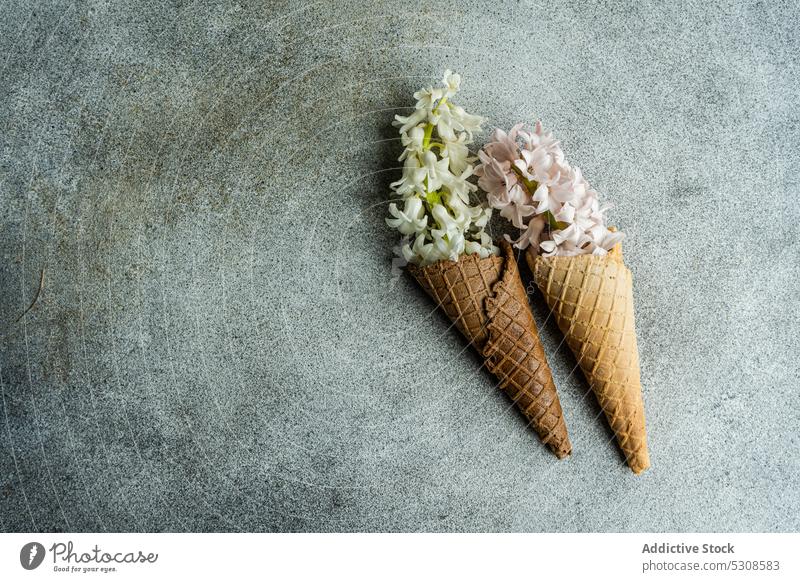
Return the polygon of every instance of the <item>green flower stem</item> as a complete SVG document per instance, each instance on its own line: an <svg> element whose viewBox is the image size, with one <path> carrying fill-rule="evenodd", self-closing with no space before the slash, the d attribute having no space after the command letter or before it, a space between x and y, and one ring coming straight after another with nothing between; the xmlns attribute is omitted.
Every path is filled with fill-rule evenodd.
<svg viewBox="0 0 800 582"><path fill-rule="evenodd" d="M426 126L424 135L423 140L423 151L427 151L431 146L431 139L434 126L430 121ZM447 104L448 98L444 97L437 103L436 107L431 111L434 116L438 111L440 107ZM439 147L443 147L443 144L439 144L438 143ZM436 144L438 142L433 142Z"/></svg>
<svg viewBox="0 0 800 582"><path fill-rule="evenodd" d="M538 182L528 179L524 176L519 168L512 164L511 167L525 187L529 195L533 197L534 194L539 185Z"/></svg>
<svg viewBox="0 0 800 582"><path fill-rule="evenodd" d="M434 191L426 193L425 201L432 206L436 204L441 202L442 193L439 191Z"/></svg>
<svg viewBox="0 0 800 582"><path fill-rule="evenodd" d="M549 210L544 213L546 218L547 218L550 229L555 230L562 230L567 228L568 224L561 221L557 221L552 213Z"/></svg>
<svg viewBox="0 0 800 582"><path fill-rule="evenodd" d="M425 128L422 146L423 146L423 152L426 151L430 148L430 144L433 130L435 125L428 123Z"/></svg>
<svg viewBox="0 0 800 582"><path fill-rule="evenodd" d="M422 144L423 152L427 151L432 148L439 148L440 152L445 148L444 144L436 141L431 141L434 128L434 124L428 122L425 127ZM428 214L432 216L432 207L437 204L442 204L442 192L438 191L428 192L428 181L425 177L425 195L423 199ZM431 113L436 114L439 108L447 103L447 97L441 99ZM443 238L447 239L447 234ZM441 223L439 226L442 227Z"/></svg>

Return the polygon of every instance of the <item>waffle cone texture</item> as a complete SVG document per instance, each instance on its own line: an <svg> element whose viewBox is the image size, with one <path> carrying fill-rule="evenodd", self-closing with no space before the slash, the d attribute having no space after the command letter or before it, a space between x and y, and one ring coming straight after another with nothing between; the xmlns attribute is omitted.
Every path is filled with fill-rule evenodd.
<svg viewBox="0 0 800 582"><path fill-rule="evenodd" d="M477 255L462 255L457 262L441 261L425 267L409 265L408 271L484 358L486 368L498 378L500 386L524 414L541 439L559 459L570 454L572 449L559 399L518 270L511 246L503 241L501 255L481 258Z"/></svg>
<svg viewBox="0 0 800 582"><path fill-rule="evenodd" d="M647 444L638 352L635 328L631 273L624 264L620 245L604 256L591 255L544 257L534 256L529 249L526 257L533 272L535 280L601 406L632 471L638 475L650 466Z"/></svg>

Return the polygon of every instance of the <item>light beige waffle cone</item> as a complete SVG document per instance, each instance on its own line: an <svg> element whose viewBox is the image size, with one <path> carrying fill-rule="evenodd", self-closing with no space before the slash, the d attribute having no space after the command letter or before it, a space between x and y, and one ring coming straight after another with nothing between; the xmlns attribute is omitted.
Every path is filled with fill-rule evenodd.
<svg viewBox="0 0 800 582"><path fill-rule="evenodd" d="M441 261L425 267L408 266L410 273L484 358L487 367L499 380L501 387L516 404L537 432L542 441L561 459L570 454L571 447L559 399L522 283L511 247L506 242L502 243L502 256L493 256L482 259L476 255L462 255L457 262Z"/></svg>
<svg viewBox="0 0 800 582"><path fill-rule="evenodd" d="M630 467L638 475L650 466L646 437L645 420L640 377L639 359L635 329L631 273L623 263L621 245L617 246L605 256L583 255L568 257L536 257L529 248L526 258L534 274L534 278L601 406Z"/></svg>

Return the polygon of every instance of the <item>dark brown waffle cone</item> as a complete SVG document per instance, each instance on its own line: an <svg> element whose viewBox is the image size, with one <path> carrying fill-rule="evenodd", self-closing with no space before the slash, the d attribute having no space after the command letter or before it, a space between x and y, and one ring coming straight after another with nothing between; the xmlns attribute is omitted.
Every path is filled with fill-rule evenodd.
<svg viewBox="0 0 800 582"><path fill-rule="evenodd" d="M601 406L631 469L638 475L650 466L647 444L637 342L635 328L631 272L624 266L621 245L604 256L584 255L568 257L537 257L529 250L526 257L533 271L535 280Z"/></svg>
<svg viewBox="0 0 800 582"><path fill-rule="evenodd" d="M561 459L572 453L562 410L552 377L520 277L511 246L503 241L501 255L481 259L478 255L462 255L457 262L441 261L425 267L409 266L409 272L485 359L486 366L499 380L500 386L516 404L537 432L542 441Z"/></svg>

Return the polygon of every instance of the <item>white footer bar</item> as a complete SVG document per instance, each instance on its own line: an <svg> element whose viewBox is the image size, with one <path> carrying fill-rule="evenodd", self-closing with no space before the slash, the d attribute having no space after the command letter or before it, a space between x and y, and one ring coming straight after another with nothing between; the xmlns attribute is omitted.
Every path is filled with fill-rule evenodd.
<svg viewBox="0 0 800 582"><path fill-rule="evenodd" d="M574 580L580 578L624 580L800 580L800 534L0 534L0 580L166 580L189 579L258 580L325 580L372 581L411 580Z"/></svg>

